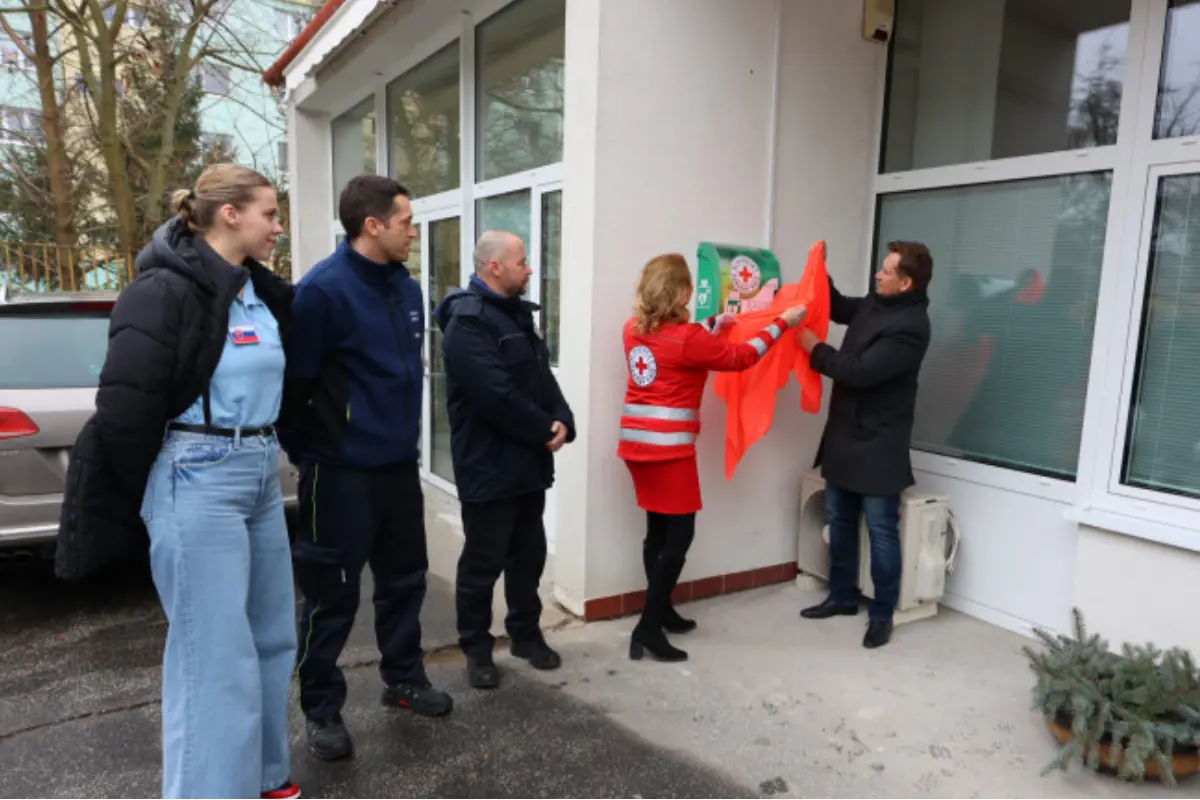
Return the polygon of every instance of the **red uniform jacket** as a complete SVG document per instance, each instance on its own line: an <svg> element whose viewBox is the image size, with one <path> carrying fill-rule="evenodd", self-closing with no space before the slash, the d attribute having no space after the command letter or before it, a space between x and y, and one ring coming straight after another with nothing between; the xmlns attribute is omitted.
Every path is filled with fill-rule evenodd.
<svg viewBox="0 0 1200 800"><path fill-rule="evenodd" d="M629 375L622 414L618 456L628 461L661 461L695 456L695 438L700 430L699 409L709 371L740 371L753 367L788 328L782 319L776 319L754 337L740 344L734 344L714 335L711 330L715 317L705 323L669 324L649 334L639 334L632 318L624 326L624 346Z"/></svg>

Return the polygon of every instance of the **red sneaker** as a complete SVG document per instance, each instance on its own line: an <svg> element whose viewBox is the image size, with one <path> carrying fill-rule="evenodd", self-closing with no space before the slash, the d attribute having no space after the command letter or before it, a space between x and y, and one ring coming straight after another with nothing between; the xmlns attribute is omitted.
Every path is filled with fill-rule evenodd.
<svg viewBox="0 0 1200 800"><path fill-rule="evenodd" d="M300 788L294 783L289 781L273 790L261 793L260 797L266 800L290 800L294 798L301 798L301 793Z"/></svg>

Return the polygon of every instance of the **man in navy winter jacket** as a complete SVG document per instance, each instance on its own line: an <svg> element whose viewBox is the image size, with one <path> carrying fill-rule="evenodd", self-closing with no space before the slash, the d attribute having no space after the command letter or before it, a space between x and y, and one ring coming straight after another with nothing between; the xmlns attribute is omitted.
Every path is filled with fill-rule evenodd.
<svg viewBox="0 0 1200 800"><path fill-rule="evenodd" d="M522 299L530 276L524 243L510 232L488 231L479 238L474 255L475 273L467 289L450 294L436 310L436 321L444 333L443 352L447 376L447 402L453 463L466 539L456 575L456 601L460 644L467 658L469 683L475 688L495 688L500 678L493 661L492 600L495 582L503 570L508 614L504 623L512 642L511 655L528 660L536 669L555 669L562 661L546 643L540 631L541 602L537 591L548 551L542 519L546 492L554 481L554 453L575 437L574 417L550 369L548 347L535 330L533 315L540 307Z"/></svg>
<svg viewBox="0 0 1200 800"><path fill-rule="evenodd" d="M427 561L422 490L418 471L422 393L424 309L420 286L404 266L415 233L409 191L390 178L366 174L352 179L341 194L338 211L347 238L330 257L315 266L298 284L293 305L293 335L288 344L286 376L290 405L281 415L281 442L300 471L300 522L294 546L295 570L305 601L299 634L300 705L308 721L309 748L321 759L348 757L354 749L340 714L346 698L346 681L336 662L349 636L359 602L361 569L369 562L374 578L374 601L384 704L436 717L451 711L451 697L431 687L424 671L419 616L426 590Z"/></svg>

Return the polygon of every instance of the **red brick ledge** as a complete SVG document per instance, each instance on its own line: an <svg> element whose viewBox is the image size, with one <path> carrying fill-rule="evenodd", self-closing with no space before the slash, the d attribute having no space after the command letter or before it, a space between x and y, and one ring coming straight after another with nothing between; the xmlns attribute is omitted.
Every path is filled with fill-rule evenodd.
<svg viewBox="0 0 1200 800"><path fill-rule="evenodd" d="M797 563L791 562L740 572L714 576L679 583L673 594L673 601L678 604L785 582L795 579L797 572ZM616 618L640 612L644 606L646 594L645 589L623 594L586 600L584 620L589 622Z"/></svg>

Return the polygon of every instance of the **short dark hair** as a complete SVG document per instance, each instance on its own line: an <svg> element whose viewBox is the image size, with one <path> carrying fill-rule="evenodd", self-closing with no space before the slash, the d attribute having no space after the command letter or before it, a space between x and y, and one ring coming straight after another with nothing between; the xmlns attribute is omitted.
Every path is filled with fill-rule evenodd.
<svg viewBox="0 0 1200 800"><path fill-rule="evenodd" d="M341 223L347 239L353 240L359 237L363 231L367 218L373 217L386 223L393 213L395 197L402 195L411 199L411 194L408 189L392 178L373 174L363 174L351 179L340 194L338 210Z"/></svg>
<svg viewBox="0 0 1200 800"><path fill-rule="evenodd" d="M888 253L897 253L900 257L898 269L903 276L907 277L912 281L914 290L923 290L928 286L932 279L934 265L931 253L926 245L920 242L910 241L892 241L887 244Z"/></svg>

